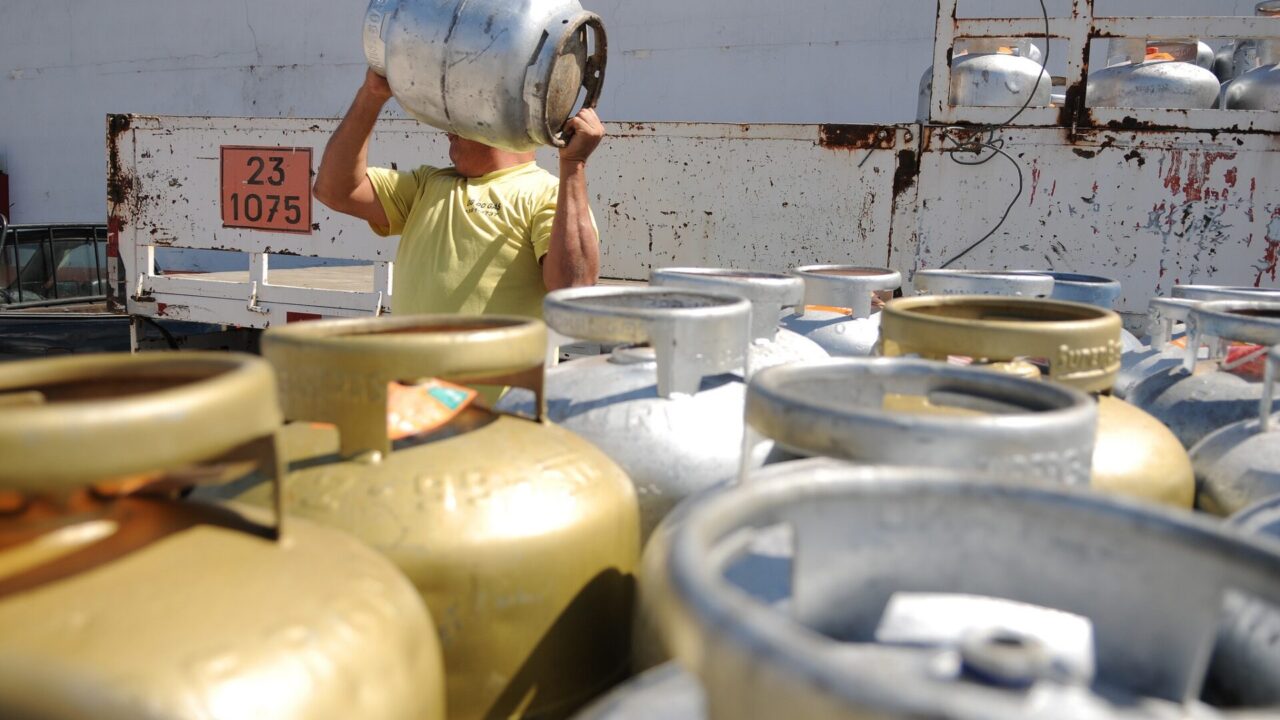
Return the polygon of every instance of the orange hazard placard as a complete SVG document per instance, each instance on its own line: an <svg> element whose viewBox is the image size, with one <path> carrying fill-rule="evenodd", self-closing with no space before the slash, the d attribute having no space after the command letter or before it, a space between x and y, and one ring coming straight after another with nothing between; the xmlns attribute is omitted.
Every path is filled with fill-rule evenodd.
<svg viewBox="0 0 1280 720"><path fill-rule="evenodd" d="M253 229L280 232L311 234L311 148L221 146L221 214L224 227Z"/></svg>

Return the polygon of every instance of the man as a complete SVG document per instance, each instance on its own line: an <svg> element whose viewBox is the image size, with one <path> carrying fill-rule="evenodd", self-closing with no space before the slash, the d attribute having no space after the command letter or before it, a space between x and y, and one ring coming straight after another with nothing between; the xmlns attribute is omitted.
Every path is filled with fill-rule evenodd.
<svg viewBox="0 0 1280 720"><path fill-rule="evenodd" d="M370 70L344 119L327 144L313 189L315 198L331 209L366 220L379 235L401 235L395 266L393 312L404 315L426 313L505 314L541 317L543 295L550 290L596 284L599 264L598 237L587 198L586 162L606 133L594 110L584 109L568 123L569 144L559 151L560 181L534 164L534 153L514 153L449 134L451 168L420 167L409 172L367 167L367 152L375 121L392 94L386 79Z"/></svg>

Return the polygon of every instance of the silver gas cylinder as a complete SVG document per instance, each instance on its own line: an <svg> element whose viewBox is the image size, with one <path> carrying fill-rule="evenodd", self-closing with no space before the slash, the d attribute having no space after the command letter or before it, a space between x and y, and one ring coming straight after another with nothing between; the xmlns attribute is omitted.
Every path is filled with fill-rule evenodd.
<svg viewBox="0 0 1280 720"><path fill-rule="evenodd" d="M1270 536L1280 541L1280 495L1273 495L1250 506L1238 512L1229 519L1231 525L1249 533Z"/></svg>
<svg viewBox="0 0 1280 720"><path fill-rule="evenodd" d="M1117 397L1124 399L1137 384L1147 377L1179 366L1183 362L1185 338L1185 323L1192 307L1202 302L1221 300L1243 300L1280 301L1280 291L1269 288L1193 285L1175 285L1170 298L1155 298L1150 302L1147 321L1147 340L1144 345L1135 349L1126 348L1122 358L1122 366L1113 393ZM1199 359L1208 359L1207 349L1200 348ZM1177 339L1180 344L1170 344Z"/></svg>
<svg viewBox="0 0 1280 720"><path fill-rule="evenodd" d="M1021 297L1049 297L1053 293L1055 285L1054 278L1047 274L1032 274L1002 271L959 270L945 269L923 269L917 271L913 280L918 295L979 295Z"/></svg>
<svg viewBox="0 0 1280 720"><path fill-rule="evenodd" d="M1217 104L1220 87L1217 77L1209 70L1197 65L1198 45L1192 40L1151 40L1150 44L1160 51L1148 59L1148 41L1141 39L1112 40L1110 56L1120 62L1089 74L1086 103L1090 107L1209 109Z"/></svg>
<svg viewBox="0 0 1280 720"><path fill-rule="evenodd" d="M1098 405L1080 390L982 369L906 358L850 358L769 368L756 374L748 387L746 405L747 435L744 458L772 448L777 459L821 456L857 464L971 469L1035 483L1089 485L1098 419ZM667 595L662 580L665 546L683 516L682 506L669 515L652 536L643 556L633 644L635 668L649 668L671 657L658 636L656 619ZM785 540L780 547L755 547L737 570L737 581L760 597L785 597L790 581L779 559L789 553ZM745 466L739 483L755 483L758 473ZM718 485L702 493L731 492L732 486Z"/></svg>
<svg viewBox="0 0 1280 720"><path fill-rule="evenodd" d="M750 334L751 303L736 297L662 288L598 287L560 290L548 294L544 302L545 324L565 339L622 344L609 355L574 360L549 369L545 378L546 415L550 420L588 439L618 463L634 481L640 507L642 538L646 538L671 508L690 493L736 476L742 458L744 377ZM499 410L533 417L535 401L528 392L511 391L495 406Z"/></svg>
<svg viewBox="0 0 1280 720"><path fill-rule="evenodd" d="M1215 52L1209 45L1202 41L1196 41L1196 55L1195 64L1198 66L1207 70L1213 71L1215 62Z"/></svg>
<svg viewBox="0 0 1280 720"><path fill-rule="evenodd" d="M1223 84L1223 89L1231 81L1258 66L1258 41L1251 39L1227 41L1216 53L1213 68L1215 75Z"/></svg>
<svg viewBox="0 0 1280 720"><path fill-rule="evenodd" d="M1221 108L1226 109L1255 110L1275 110L1280 108L1280 54L1280 41L1273 39L1251 39L1238 42L1241 50L1233 55L1231 69L1232 75L1224 80L1221 97ZM1280 17L1280 0L1267 0L1256 5L1255 15L1262 17Z"/></svg>
<svg viewBox="0 0 1280 720"><path fill-rule="evenodd" d="M644 672L605 695L576 716L574 720L701 720L707 716L705 694L697 678L675 662L668 662Z"/></svg>
<svg viewBox="0 0 1280 720"><path fill-rule="evenodd" d="M1051 103L1052 80L1041 64L1042 52L1034 43L1004 38L972 38L957 41L952 62L952 87L950 93L950 103L957 106L980 107L1021 107L1025 104L1040 107L1047 106ZM933 68L929 67L921 78L919 89L918 122L927 122L930 114Z"/></svg>
<svg viewBox="0 0 1280 720"><path fill-rule="evenodd" d="M652 286L698 290L739 297L752 304L752 339L749 351L749 372L753 373L765 367L829 358L828 352L812 340L779 325L784 309L803 313L805 302L805 283L801 277L780 273L701 268L666 268L652 271L650 281Z"/></svg>
<svg viewBox="0 0 1280 720"><path fill-rule="evenodd" d="M1192 448L1190 453L1197 478L1197 507L1207 512L1224 516L1231 515L1258 501L1280 494L1280 438L1272 415L1275 377L1280 368L1280 348L1272 347L1268 355L1262 396L1259 406L1259 416L1228 425L1209 434Z"/></svg>
<svg viewBox="0 0 1280 720"><path fill-rule="evenodd" d="M1217 641L1210 664L1208 685L1219 693L1244 705L1269 706L1274 717L1276 707L1280 707L1280 644L1276 640L1280 635L1280 609L1254 598L1237 594L1224 598L1232 619L1220 627ZM1280 548L1280 495L1274 495L1242 509L1228 519L1227 525Z"/></svg>
<svg viewBox="0 0 1280 720"><path fill-rule="evenodd" d="M603 84L607 52L606 34L600 17L583 9L577 0L539 0L515 3L504 0L371 0L366 13L363 32L365 57L370 67L387 78L397 100L408 113L422 122L466 138L517 152L528 151L542 145L564 146L562 127L581 99L587 107L595 104Z"/></svg>
<svg viewBox="0 0 1280 720"><path fill-rule="evenodd" d="M1187 345L1182 366L1149 375L1130 390L1125 400L1154 416L1170 428L1184 446L1190 448L1214 430L1248 418L1256 413L1263 391L1261 373L1252 378L1251 367L1260 365L1264 349L1280 343L1280 304L1230 300L1201 303L1191 309L1187 322ZM1229 355L1227 345L1232 340L1259 347L1252 351L1234 350L1235 358ZM1201 346L1209 346L1208 360L1199 360Z"/></svg>
<svg viewBox="0 0 1280 720"><path fill-rule="evenodd" d="M1118 374L1112 394L1122 399L1127 398L1132 389L1147 377L1180 367L1183 362L1183 346L1172 344L1175 336L1182 340L1183 333L1178 329L1186 322L1192 308L1200 303L1196 301L1176 298L1153 298L1149 304L1147 320L1147 344L1132 349L1126 348L1121 357L1121 370Z"/></svg>
<svg viewBox="0 0 1280 720"><path fill-rule="evenodd" d="M1240 74L1235 71L1235 54L1237 42L1233 40L1225 43L1216 51L1212 69L1215 75L1224 86Z"/></svg>
<svg viewBox="0 0 1280 720"><path fill-rule="evenodd" d="M671 594L662 616L664 633L681 663L701 681L709 720L894 718L1108 720L1147 718L1237 718L1269 716L1267 709L1237 705L1239 699L1271 701L1275 688L1245 686L1241 694L1216 694L1221 688L1205 687L1206 665L1220 624L1237 620L1225 599L1241 593L1271 608L1280 606L1280 549L1196 517L1069 488L1011 483L937 469L864 468L812 460L762 472L759 481L694 500L666 551L666 584ZM744 590L731 579L745 552L755 541L781 531L794 538L787 570L793 581L785 610ZM1236 665L1240 678L1267 677L1270 669ZM1198 700L1203 689L1219 698L1217 706Z"/></svg>
<svg viewBox="0 0 1280 720"><path fill-rule="evenodd" d="M793 272L804 281L805 295L804 306L782 320L782 327L811 339L834 357L864 357L872 354L879 335L879 314L872 299L875 293L887 293L901 288L901 273L885 268L832 265L815 265L796 268Z"/></svg>
<svg viewBox="0 0 1280 720"><path fill-rule="evenodd" d="M1252 110L1275 110L1280 107L1280 64L1280 42L1273 40L1259 40L1257 44L1257 58L1258 66L1238 76L1222 89L1222 108L1227 109Z"/></svg>

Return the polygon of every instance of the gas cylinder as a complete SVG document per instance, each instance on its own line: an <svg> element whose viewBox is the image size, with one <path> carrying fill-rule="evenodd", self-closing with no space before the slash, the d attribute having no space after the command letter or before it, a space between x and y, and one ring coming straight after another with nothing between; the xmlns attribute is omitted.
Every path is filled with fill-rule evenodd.
<svg viewBox="0 0 1280 720"><path fill-rule="evenodd" d="M1019 272L939 269L922 269L917 271L913 280L918 295L983 295L1021 297L1048 297L1054 292L1055 279L1047 274L1032 274Z"/></svg>
<svg viewBox="0 0 1280 720"><path fill-rule="evenodd" d="M1185 340L1185 323L1193 306L1206 301L1235 299L1275 301L1280 299L1280 290L1263 288L1197 285L1175 285L1172 298L1155 298L1150 302L1147 321L1147 344L1133 350L1126 346L1122 361L1122 368L1113 391L1115 396L1124 399L1139 382L1149 376L1175 368L1183 363ZM1205 348L1199 350L1200 359L1207 359L1208 355Z"/></svg>
<svg viewBox="0 0 1280 720"><path fill-rule="evenodd" d="M632 578L639 555L638 514L634 492L626 475L598 449L567 430L551 424L492 412L475 401L476 390L463 385L525 387L537 392L534 407L540 409L547 336L541 321L508 317L414 316L298 323L266 332L262 351L277 370L285 416L312 436L327 432L331 446L313 457L293 457L284 502L290 513L344 529L393 560L416 586L434 615L444 651L449 718L565 717L622 677L628 662L627 622L632 612ZM267 490L259 485L244 498L265 503Z"/></svg>
<svg viewBox="0 0 1280 720"><path fill-rule="evenodd" d="M697 679L676 662L669 662L644 672L604 696L578 715L574 720L703 720L706 716L705 695Z"/></svg>
<svg viewBox="0 0 1280 720"><path fill-rule="evenodd" d="M1231 525L1249 533L1267 536L1280 540L1280 495L1273 495L1241 510L1230 517L1229 521Z"/></svg>
<svg viewBox="0 0 1280 720"><path fill-rule="evenodd" d="M1216 53L1213 68L1215 75L1223 84L1223 90L1233 80L1258 66L1258 41L1251 39L1240 39L1226 42Z"/></svg>
<svg viewBox="0 0 1280 720"><path fill-rule="evenodd" d="M1195 445L1190 453L1196 473L1198 490L1197 506L1204 511L1223 516L1231 515L1258 501L1280 494L1280 435L1276 435L1272 413L1275 377L1280 365L1280 354L1273 347L1268 353L1263 390L1258 417L1231 424L1212 432Z"/></svg>
<svg viewBox="0 0 1280 720"><path fill-rule="evenodd" d="M1191 308L1197 305L1197 301L1175 298L1153 298L1149 304L1147 322L1147 344L1136 349L1124 351L1121 361L1122 366L1113 389L1113 395L1125 400L1134 387L1147 377L1180 366L1183 361L1184 332L1178 330L1189 316ZM1178 344L1173 344L1176 335Z"/></svg>
<svg viewBox="0 0 1280 720"><path fill-rule="evenodd" d="M1213 71L1215 63L1215 52L1210 46L1202 41L1196 41L1196 55L1195 64L1198 66L1207 70Z"/></svg>
<svg viewBox="0 0 1280 720"><path fill-rule="evenodd" d="M1224 599L1230 619L1221 625L1209 669L1208 686L1218 694L1232 699L1243 706L1274 708L1280 704L1280 647L1275 640L1280 634L1280 609L1257 598L1235 592ZM1280 495L1273 495L1241 510L1229 518L1227 525L1241 532L1280 548Z"/></svg>
<svg viewBox="0 0 1280 720"><path fill-rule="evenodd" d="M1280 304L1231 300L1200 303L1190 309L1187 321L1187 342L1181 366L1149 375L1131 389L1126 400L1150 413L1170 428L1185 446L1190 448L1214 430L1251 417L1256 413L1262 393L1262 372L1266 347L1280 343ZM1209 347L1207 359L1200 359L1200 348ZM1228 346L1232 341L1240 341L1243 345Z"/></svg>
<svg viewBox="0 0 1280 720"><path fill-rule="evenodd" d="M1207 659L1220 623L1237 619L1224 599L1243 592L1272 608L1280 606L1280 549L1192 515L1059 486L1023 485L944 469L858 467L811 460L761 471L758 481L692 500L667 546L662 630L680 662L696 676L705 694L706 718L839 720L936 717L957 720L1089 718L1100 720L1263 717L1269 711L1239 702L1275 695L1275 687L1209 688L1217 706L1199 700ZM745 548L779 531L791 536L793 551L785 565L791 580L785 608L753 594L732 579ZM1240 678L1269 677L1274 668L1240 665Z"/></svg>
<svg viewBox="0 0 1280 720"><path fill-rule="evenodd" d="M815 265L796 268L793 272L804 281L805 305L783 319L781 326L811 339L834 357L862 357L871 355L879 335L879 313L873 301L873 294L890 292L901 288L901 273L885 268L832 265Z"/></svg>
<svg viewBox="0 0 1280 720"><path fill-rule="evenodd" d="M437 636L421 599L392 564L346 535L274 512L178 500L176 491L197 484L223 483L256 470L276 485L282 465L274 436L281 422L271 368L260 359L238 354L189 352L178 354L81 356L0 364L0 591L0 718L272 718L444 718L445 705L442 661Z"/></svg>
<svg viewBox="0 0 1280 720"><path fill-rule="evenodd" d="M752 373L776 365L829 358L829 354L815 342L793 331L779 326L784 308L802 313L805 303L805 284L801 277L779 273L701 268L667 268L652 271L650 281L652 286L698 290L738 297L750 301L752 308L752 327L748 358L748 372Z"/></svg>
<svg viewBox="0 0 1280 720"><path fill-rule="evenodd" d="M1274 39L1242 40L1241 46L1253 52L1241 60L1238 54L1233 57L1232 76L1226 79L1231 81L1222 88L1221 107L1225 109L1256 110L1275 110L1280 107L1280 53L1280 42ZM1262 17L1280 17L1280 0L1267 0L1256 5L1255 15Z"/></svg>
<svg viewBox="0 0 1280 720"><path fill-rule="evenodd" d="M748 387L746 405L746 454L758 447L774 447L774 458L784 453L791 458L822 456L858 464L964 468L1025 481L1088 486L1097 424L1097 404L1085 393L1062 385L1040 382L988 370L906 358L852 358L774 367L756 373ZM657 619L664 591L660 585L665 544L684 513L677 507L651 537L643 557L634 645L635 667L649 668L670 658L657 635ZM762 597L783 596L790 580L778 570L777 553L758 548L740 566L737 578ZM755 473L745 466L740 483L754 482ZM718 485L702 492L731 492L731 486Z"/></svg>
<svg viewBox="0 0 1280 720"><path fill-rule="evenodd" d="M577 0L543 0L515 3L504 0L370 0L363 27L364 54L370 67L388 79L392 92L406 112L422 122L472 140L522 153L543 145L564 146L563 124L575 113L581 96L584 105L594 107L602 88L607 57L607 38L600 17L583 9Z"/></svg>
<svg viewBox="0 0 1280 720"><path fill-rule="evenodd" d="M1280 43L1274 40L1257 41L1257 50L1258 66L1238 76L1222 89L1222 109L1251 110L1274 110L1280 106L1280 64Z"/></svg>
<svg viewBox="0 0 1280 720"><path fill-rule="evenodd" d="M549 292L544 301L544 318L552 330L568 339L624 344L608 355L571 361L546 371L547 415L552 421L587 438L622 466L635 484L639 505L643 539L680 500L697 490L734 477L742 455L744 372L750 335L751 303L736 297L664 288L628 287L592 287ZM525 395L512 392L497 405L500 410L524 414L534 411L537 405Z"/></svg>
<svg viewBox="0 0 1280 720"><path fill-rule="evenodd" d="M1213 72L1197 65L1198 45L1194 40L1150 40L1150 46L1155 52L1149 53L1148 41L1140 39L1111 40L1110 56L1120 62L1089 74L1086 101L1089 107L1208 109L1217 105L1220 84Z"/></svg>
<svg viewBox="0 0 1280 720"><path fill-rule="evenodd" d="M958 40L952 62L952 85L949 102L956 106L979 107L1021 107L1030 100L1030 106L1047 107L1051 102L1052 80L1040 63L1041 55L1039 48L1028 42L1019 42L1006 38L972 39ZM929 122L933 71L931 66L921 78L919 91L918 122Z"/></svg>
<svg viewBox="0 0 1280 720"><path fill-rule="evenodd" d="M1189 459L1175 436L1150 415L1108 395L1120 365L1120 318L1115 312L1087 305L1039 299L966 296L924 297L895 299L886 308L882 322L881 352L887 356L913 355L940 360L956 355L980 364L1015 362L1000 369L1046 375L1050 379L1097 395L1099 424L1092 464L1091 486L1098 490L1189 508L1194 501L1194 478Z"/></svg>

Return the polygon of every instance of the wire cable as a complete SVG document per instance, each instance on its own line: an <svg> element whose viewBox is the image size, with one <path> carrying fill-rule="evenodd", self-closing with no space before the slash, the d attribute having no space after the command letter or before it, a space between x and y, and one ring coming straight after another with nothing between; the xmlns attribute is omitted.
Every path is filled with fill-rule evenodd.
<svg viewBox="0 0 1280 720"><path fill-rule="evenodd" d="M1050 41L1051 37L1050 22L1045 0L1039 0L1045 25L1044 38L1045 48L1042 69L1025 101L1012 116L1000 124L967 128L945 128L941 137L957 146L947 152L950 159L960 165L971 167L985 165L1001 154L1013 164L1018 176L1017 192L998 222L989 232L955 256L943 263L939 268L946 269L994 236L1003 226L1024 192L1024 176L1020 162L1004 150L1004 141L997 137L998 133L1010 126L1028 109L1046 75L1051 53ZM948 133L953 130L962 130L973 134L963 142L956 139ZM961 159L962 154L972 155L974 159Z"/></svg>

